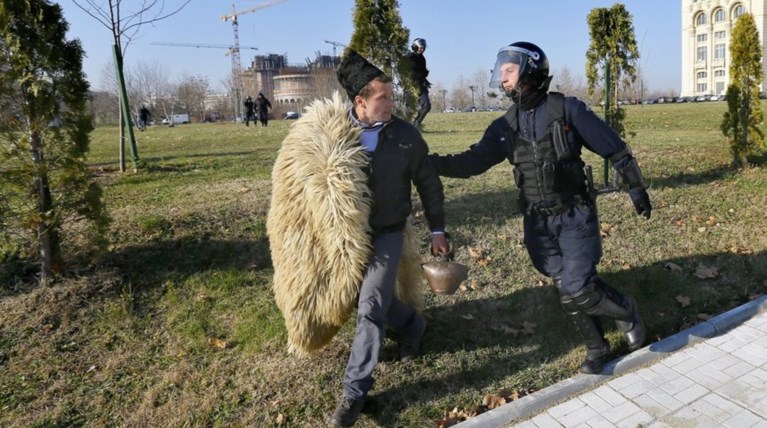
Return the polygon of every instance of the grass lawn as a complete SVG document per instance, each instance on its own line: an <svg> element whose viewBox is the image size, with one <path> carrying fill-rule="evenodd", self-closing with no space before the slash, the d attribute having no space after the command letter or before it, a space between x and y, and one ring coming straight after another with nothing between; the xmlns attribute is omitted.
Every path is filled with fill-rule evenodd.
<svg viewBox="0 0 767 428"><path fill-rule="evenodd" d="M264 224L270 198L270 169L292 121L273 121L265 128L228 124L196 124L153 128L137 133L139 153L148 166L138 173L118 173L116 127L94 130L89 163L105 191L105 199L113 219L109 252L93 263L72 266L71 274L50 289L20 283L0 284L0 426L18 427L273 426L302 427L324 426L339 397L354 326L351 320L331 343L312 358L301 359L286 353L286 332L270 291L272 268ZM457 259L471 268L465 288L451 296L432 295L426 287L428 328L420 357L408 363L395 362L396 344L387 338L368 405L357 427L434 427L453 408L469 415L482 411L487 396L510 396L535 391L574 375L585 351L574 325L559 306L556 291L533 269L522 243L522 224L509 164L501 164L473 180L444 179L450 232ZM627 194L607 194L598 198L604 250L600 271L606 281L635 296L647 325L650 343L742 303L767 290L767 212L767 174L761 165L737 171L729 167L730 156L719 127L726 103L628 106L628 127L637 134L629 142L644 171L655 210L649 222L635 214ZM427 116L425 137L435 153L453 153L469 147L499 113L434 113ZM625 341L612 324L606 324L616 356L627 352ZM585 157L601 182L602 160L590 154ZM425 227L421 223L423 259L428 259Z"/></svg>

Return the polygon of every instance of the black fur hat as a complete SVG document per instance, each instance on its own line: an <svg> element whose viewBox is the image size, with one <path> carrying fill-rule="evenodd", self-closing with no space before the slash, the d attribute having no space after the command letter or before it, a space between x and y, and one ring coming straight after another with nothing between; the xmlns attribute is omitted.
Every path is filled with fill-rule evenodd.
<svg viewBox="0 0 767 428"><path fill-rule="evenodd" d="M337 71L338 80L341 85L346 91L352 103L356 95L358 95L365 85L377 77L385 75L382 71L368 61L354 50L347 49Z"/></svg>

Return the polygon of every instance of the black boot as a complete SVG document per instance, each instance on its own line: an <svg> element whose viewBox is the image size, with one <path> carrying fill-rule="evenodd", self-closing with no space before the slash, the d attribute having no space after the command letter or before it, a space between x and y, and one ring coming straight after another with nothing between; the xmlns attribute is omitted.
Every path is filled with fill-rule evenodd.
<svg viewBox="0 0 767 428"><path fill-rule="evenodd" d="M637 304L633 297L620 294L616 289L597 279L589 284L573 296L573 300L584 313L594 316L604 315L615 319L617 328L624 333L627 339L629 349L633 351L641 348L645 340L646 333L644 324L638 312Z"/></svg>
<svg viewBox="0 0 767 428"><path fill-rule="evenodd" d="M359 417L363 407L364 402L364 398L354 399L346 397L343 397L333 413L330 420L331 424L338 427L352 427L356 422Z"/></svg>
<svg viewBox="0 0 767 428"><path fill-rule="evenodd" d="M609 344L604 338L601 322L598 317L588 315L579 310L571 296L561 296L560 301L564 309L572 318L578 329L585 341L587 349L586 358L580 368L580 373L593 374L597 374L601 372L605 363L609 361L610 355L610 349Z"/></svg>

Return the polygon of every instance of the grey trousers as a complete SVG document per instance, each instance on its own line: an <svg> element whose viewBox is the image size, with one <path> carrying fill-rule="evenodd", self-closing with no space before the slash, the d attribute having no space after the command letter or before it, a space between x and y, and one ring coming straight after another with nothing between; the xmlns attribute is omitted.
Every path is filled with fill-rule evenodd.
<svg viewBox="0 0 767 428"><path fill-rule="evenodd" d="M379 353L384 337L386 327L402 332L408 327L416 314L415 309L399 301L395 296L395 290L398 266L402 254L403 238L403 231L396 231L375 236L373 243L373 255L364 276L359 298L356 331L348 363L345 371L343 392L345 397L356 399L365 398L373 385L373 371L378 362Z"/></svg>

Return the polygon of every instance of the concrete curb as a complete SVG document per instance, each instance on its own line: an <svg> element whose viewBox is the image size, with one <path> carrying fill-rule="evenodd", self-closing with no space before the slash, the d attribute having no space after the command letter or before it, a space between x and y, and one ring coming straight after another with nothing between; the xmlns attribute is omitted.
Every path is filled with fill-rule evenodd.
<svg viewBox="0 0 767 428"><path fill-rule="evenodd" d="M453 426L460 428L479 428L498 427L536 415L546 408L550 407L580 393L584 392L609 379L668 356L675 351L706 339L720 335L726 332L761 312L767 310L767 294L694 326L608 363L601 374L597 375L580 374L551 386Z"/></svg>

